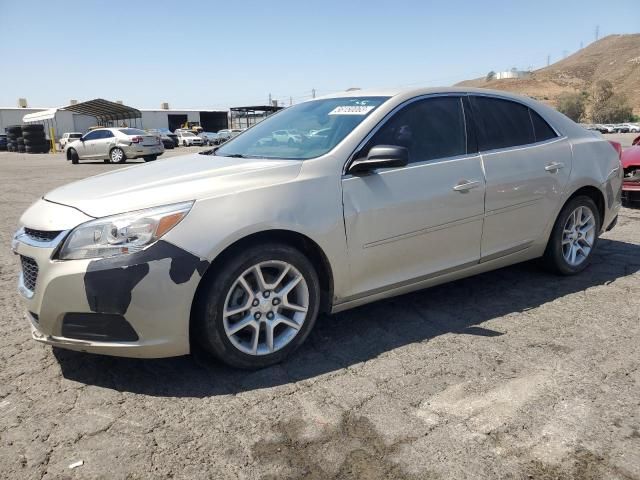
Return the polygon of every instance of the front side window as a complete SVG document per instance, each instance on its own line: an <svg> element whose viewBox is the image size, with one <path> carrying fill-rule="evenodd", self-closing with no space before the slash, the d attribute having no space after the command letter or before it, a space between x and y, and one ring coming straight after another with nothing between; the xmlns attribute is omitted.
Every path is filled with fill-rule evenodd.
<svg viewBox="0 0 640 480"><path fill-rule="evenodd" d="M474 116L478 130L478 137L479 149L483 151L524 145L536 142L528 107L512 101L490 97L472 96L471 100Z"/></svg>
<svg viewBox="0 0 640 480"><path fill-rule="evenodd" d="M85 141L100 139L102 130L96 130L91 132L90 132L85 135L84 138Z"/></svg>
<svg viewBox="0 0 640 480"><path fill-rule="evenodd" d="M461 98L453 96L444 96L420 100L410 104L395 114L377 131L367 144L364 150L359 156L365 156L370 148L379 145L393 145L406 147L409 152L409 162L412 163L467 154L466 137L463 109Z"/></svg>
<svg viewBox="0 0 640 480"><path fill-rule="evenodd" d="M216 155L282 159L298 159L303 160L318 157L330 151L389 97L345 97L308 101L285 109L269 117L232 139L216 151ZM321 136L315 135L311 132L321 130L327 133Z"/></svg>

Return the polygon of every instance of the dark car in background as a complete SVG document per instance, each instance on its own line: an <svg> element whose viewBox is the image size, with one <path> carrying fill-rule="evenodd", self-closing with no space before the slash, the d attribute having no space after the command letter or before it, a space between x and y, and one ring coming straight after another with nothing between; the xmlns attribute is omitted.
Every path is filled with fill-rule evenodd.
<svg viewBox="0 0 640 480"><path fill-rule="evenodd" d="M0 134L0 151L5 151L7 150L8 140L8 136L5 134Z"/></svg>

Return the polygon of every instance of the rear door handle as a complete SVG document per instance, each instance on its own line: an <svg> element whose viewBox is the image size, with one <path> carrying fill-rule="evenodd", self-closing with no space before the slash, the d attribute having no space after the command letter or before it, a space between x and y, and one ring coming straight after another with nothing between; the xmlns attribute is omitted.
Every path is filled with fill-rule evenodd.
<svg viewBox="0 0 640 480"><path fill-rule="evenodd" d="M456 191L461 192L465 192L471 189L479 187L481 183L480 181L470 181L464 180L459 183L453 187L453 190Z"/></svg>
<svg viewBox="0 0 640 480"><path fill-rule="evenodd" d="M563 168L564 168L564 163L560 162L553 162L545 166L545 171L550 172L554 172Z"/></svg>

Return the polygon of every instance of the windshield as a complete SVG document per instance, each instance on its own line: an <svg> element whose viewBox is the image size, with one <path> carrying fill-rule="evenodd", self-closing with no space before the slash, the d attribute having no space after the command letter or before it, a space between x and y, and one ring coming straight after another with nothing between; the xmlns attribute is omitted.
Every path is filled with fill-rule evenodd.
<svg viewBox="0 0 640 480"><path fill-rule="evenodd" d="M78 133L73 133L69 135L69 138L81 138L82 136L82 134Z"/></svg>
<svg viewBox="0 0 640 480"><path fill-rule="evenodd" d="M327 153L343 139L374 110L389 97L345 97L310 101L290 107L266 119L227 143L214 153L220 156L233 156L288 159L310 159Z"/></svg>

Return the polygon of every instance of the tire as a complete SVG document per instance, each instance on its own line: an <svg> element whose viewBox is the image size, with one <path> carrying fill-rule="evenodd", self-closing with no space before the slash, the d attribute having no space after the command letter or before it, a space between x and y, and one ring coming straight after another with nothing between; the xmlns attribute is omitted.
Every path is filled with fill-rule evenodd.
<svg viewBox="0 0 640 480"><path fill-rule="evenodd" d="M122 163L126 162L126 156L124 152L121 148L117 147L115 147L110 151L109 155L110 163Z"/></svg>
<svg viewBox="0 0 640 480"><path fill-rule="evenodd" d="M22 133L23 137L23 138L33 140L39 139L43 139L46 137L45 136L44 132L38 131L26 131Z"/></svg>
<svg viewBox="0 0 640 480"><path fill-rule="evenodd" d="M31 147L37 146L41 146L50 143L45 139L47 138L39 138L37 139L25 139L24 142L25 146L33 146Z"/></svg>
<svg viewBox="0 0 640 480"><path fill-rule="evenodd" d="M197 299L193 329L196 341L207 351L226 364L243 369L259 369L282 361L304 342L314 325L318 315L320 299L320 283L316 272L310 260L296 249L284 244L268 244L253 246L235 256L230 257L205 279ZM248 321L245 327L228 335L225 324L231 329L239 323L230 314L226 320L223 313L227 303L234 300L234 295L239 292L241 296L237 301L247 302L248 308L233 316L247 315L240 321ZM290 268L280 283L270 291L260 292L253 267L260 264L266 281L272 281L285 270L287 264ZM281 297L277 292L282 290L281 284L291 282L292 275L299 275L303 278L288 293ZM253 301L246 289L240 286L239 278L244 277L251 289L258 291ZM306 312L295 312L286 308L289 303L306 304ZM269 346L266 334L269 325L273 325L272 350L269 354ZM251 349L257 331L259 353L248 353L242 349ZM294 301L288 296L294 293ZM274 318L281 321L271 322Z"/></svg>
<svg viewBox="0 0 640 480"><path fill-rule="evenodd" d="M574 275L584 270L590 263L597 245L602 222L599 211L595 203L590 197L582 195L574 198L567 202L556 219L552 232L543 257L543 263L549 270L561 275ZM576 238L576 232L566 233L572 229L570 218L581 208L580 223L584 222L580 227L580 231L587 231L586 219L591 215L593 219L593 223L587 234L583 233ZM583 249L588 245L590 232L594 232L586 255L583 251L575 256L576 263L571 262L571 250L574 243Z"/></svg>
<svg viewBox="0 0 640 480"><path fill-rule="evenodd" d="M145 162L155 161L156 160L158 156L156 155L151 155L143 157Z"/></svg>
<svg viewBox="0 0 640 480"><path fill-rule="evenodd" d="M24 138L22 137L18 137L16 140L17 145L25 146L24 145Z"/></svg>
<svg viewBox="0 0 640 480"><path fill-rule="evenodd" d="M185 140L183 140L183 146L186 147L187 147L187 141Z"/></svg>
<svg viewBox="0 0 640 480"><path fill-rule="evenodd" d="M22 125L21 128L22 132L44 132L44 126L41 124L29 124L27 125Z"/></svg>
<svg viewBox="0 0 640 480"><path fill-rule="evenodd" d="M71 148L67 151L67 158L71 160L72 164L74 164L74 165L79 163L79 157L75 149Z"/></svg>
<svg viewBox="0 0 640 480"><path fill-rule="evenodd" d="M18 137L22 135L22 127L18 126L10 126L6 128L7 133L10 134L15 135L13 136Z"/></svg>

